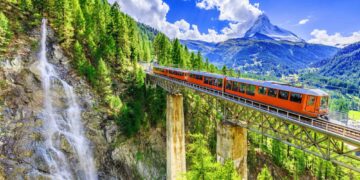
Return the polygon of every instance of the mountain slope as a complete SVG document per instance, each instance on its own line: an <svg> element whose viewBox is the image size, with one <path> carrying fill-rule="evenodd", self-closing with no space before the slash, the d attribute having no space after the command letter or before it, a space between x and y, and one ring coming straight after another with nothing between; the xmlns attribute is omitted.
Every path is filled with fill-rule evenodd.
<svg viewBox="0 0 360 180"><path fill-rule="evenodd" d="M258 17L258 18L252 27L245 33L244 38L250 38L262 40L266 39L267 40L280 40L295 42L303 42L303 40L291 32L281 28L272 24L271 23L268 17L264 14L263 14Z"/></svg>
<svg viewBox="0 0 360 180"><path fill-rule="evenodd" d="M360 42L358 42L345 47L338 52L333 58L323 64L322 65L319 72L322 75L330 77L335 77L341 79L348 79L356 81L357 79L359 82L360 76Z"/></svg>
<svg viewBox="0 0 360 180"><path fill-rule="evenodd" d="M337 52L337 48L329 46L314 44L309 44L291 32L283 29L271 24L269 20L265 15L261 15L251 28L247 32L243 38L230 39L226 41L218 43L213 43L191 40L182 40L181 42L190 49L196 51L201 51L202 54L208 58L210 62L218 66L226 65L226 66L234 68L239 68L245 71L249 71L254 73L269 74L280 76L283 74L291 74L296 72L297 70L309 67L309 65L324 59L330 58Z"/></svg>
<svg viewBox="0 0 360 180"><path fill-rule="evenodd" d="M296 69L302 69L307 67L311 64L326 58L332 57L336 52L337 48L333 47L302 42L295 43L286 41L262 40L257 40L242 38L237 39L231 39L217 44L198 41L180 41L190 49L203 52L201 53L208 58L210 62L218 66L226 65L226 66L234 68L240 68L246 71L269 73L279 76L283 74L295 73Z"/></svg>

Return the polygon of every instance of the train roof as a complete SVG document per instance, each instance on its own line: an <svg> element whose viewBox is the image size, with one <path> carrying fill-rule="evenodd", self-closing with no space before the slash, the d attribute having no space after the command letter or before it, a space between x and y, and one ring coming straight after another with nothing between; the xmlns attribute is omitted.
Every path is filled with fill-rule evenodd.
<svg viewBox="0 0 360 180"><path fill-rule="evenodd" d="M223 75L215 74L206 72L192 71L188 71L189 73L199 75L210 77L219 78L225 78L225 76Z"/></svg>
<svg viewBox="0 0 360 180"><path fill-rule="evenodd" d="M176 68L161 66L155 66L153 67L159 68L166 69L174 71L184 72L188 72L189 71L178 68Z"/></svg>
<svg viewBox="0 0 360 180"><path fill-rule="evenodd" d="M227 77L227 80L244 83L249 84L266 87L281 90L288 91L301 94L304 94L316 96L327 96L329 95L325 92L319 89L308 89L291 86L272 81L263 81L246 79L230 77Z"/></svg>

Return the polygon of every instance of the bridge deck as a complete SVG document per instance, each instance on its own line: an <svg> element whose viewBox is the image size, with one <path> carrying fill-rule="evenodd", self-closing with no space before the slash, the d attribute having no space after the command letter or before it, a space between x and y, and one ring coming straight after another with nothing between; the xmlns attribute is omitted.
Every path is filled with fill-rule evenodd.
<svg viewBox="0 0 360 180"><path fill-rule="evenodd" d="M147 75L154 78L157 78L174 83L183 87L189 88L197 91L202 92L215 97L225 100L247 107L254 109L258 111L272 115L294 124L296 124L316 131L336 138L345 142L352 144L356 146L360 146L360 130L349 127L344 125L338 124L324 120L308 117L292 112L272 106L253 101L248 99L236 96L226 93L205 87L179 80L170 78L163 76L147 72Z"/></svg>

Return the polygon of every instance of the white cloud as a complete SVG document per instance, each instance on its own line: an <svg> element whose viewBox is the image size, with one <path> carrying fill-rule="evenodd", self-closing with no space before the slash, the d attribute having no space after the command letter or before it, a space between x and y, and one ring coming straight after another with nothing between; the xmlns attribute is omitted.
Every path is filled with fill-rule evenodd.
<svg viewBox="0 0 360 180"><path fill-rule="evenodd" d="M299 25L303 25L309 22L309 19L305 18L307 19L303 19L298 22Z"/></svg>
<svg viewBox="0 0 360 180"><path fill-rule="evenodd" d="M197 2L196 6L202 9L210 10L211 9L216 9L220 12L219 19L222 20L227 20L237 22L244 22L249 20L256 19L261 13L262 15L262 11L255 7L260 5L257 2L256 6L250 3L249 0L202 0L198 2Z"/></svg>
<svg viewBox="0 0 360 180"><path fill-rule="evenodd" d="M344 36L339 33L336 33L332 35L328 34L326 30L324 30L314 29L311 33L311 35L314 37L307 42L311 43L322 44L327 45L341 47L343 47L349 44L354 43L360 41L360 31L356 32L353 32L352 35L348 36Z"/></svg>
<svg viewBox="0 0 360 180"><path fill-rule="evenodd" d="M186 20L182 19L173 23L167 22L166 16L170 9L170 7L162 0L107 0L111 3L118 2L122 11L129 15L138 21L151 26L163 32L171 38L174 38L200 40L212 42L216 42L223 41L230 38L242 37L262 12L259 9L259 2L253 5L247 0L202 0L196 3L197 7L208 10L211 9L217 9L220 13L218 19L231 21L228 26L221 30L221 34L213 29L208 29L208 33L201 33L198 29L197 25L191 25Z"/></svg>

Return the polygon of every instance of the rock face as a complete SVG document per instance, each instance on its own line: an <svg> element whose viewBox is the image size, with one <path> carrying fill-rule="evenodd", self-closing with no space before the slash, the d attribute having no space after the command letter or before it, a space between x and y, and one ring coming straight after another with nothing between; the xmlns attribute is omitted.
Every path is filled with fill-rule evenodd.
<svg viewBox="0 0 360 180"><path fill-rule="evenodd" d="M33 44L38 44L40 37L40 29L37 29L30 33L30 36L19 40L19 47L8 57L0 60L0 179L48 179L50 170L37 147L45 140L40 131L43 123L39 116L43 107L43 99L44 95L42 89L40 74L37 68L37 59L38 47ZM62 50L58 43L53 31L49 27L47 59L50 63L54 64L62 79L73 87L78 98L79 103L82 109L82 118L85 129L85 135L90 140L98 173L99 179L164 179L165 175L165 156L163 151L165 145L162 131L158 130L130 139L120 139L121 135L117 126L101 109L100 99L83 78L77 75L71 68L70 60ZM58 137L62 151L71 155L75 152L69 147L69 143L61 137ZM56 98L56 103L62 106L62 98ZM57 91L55 85L53 90Z"/></svg>

